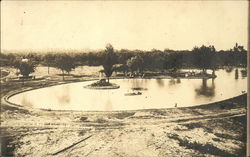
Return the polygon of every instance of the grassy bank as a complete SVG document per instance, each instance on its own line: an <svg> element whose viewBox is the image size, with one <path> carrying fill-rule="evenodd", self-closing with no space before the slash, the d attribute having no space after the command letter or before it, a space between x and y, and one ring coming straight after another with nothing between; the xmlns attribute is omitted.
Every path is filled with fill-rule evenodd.
<svg viewBox="0 0 250 157"><path fill-rule="evenodd" d="M11 155L18 156L87 156L91 157L104 156L137 156L141 157L168 156L224 156L229 157L244 156L246 139L246 94L234 98L219 102L199 106L183 108L157 109L115 112L95 112L59 111L48 111L12 105L2 101L1 106L1 131L2 151L5 156ZM53 76L48 80L28 81L24 83L20 82L6 82L1 85L1 98L10 92L42 87L61 83L85 80L96 78L93 74L86 77L77 78L69 77L65 79L68 81L62 82L61 77Z"/></svg>

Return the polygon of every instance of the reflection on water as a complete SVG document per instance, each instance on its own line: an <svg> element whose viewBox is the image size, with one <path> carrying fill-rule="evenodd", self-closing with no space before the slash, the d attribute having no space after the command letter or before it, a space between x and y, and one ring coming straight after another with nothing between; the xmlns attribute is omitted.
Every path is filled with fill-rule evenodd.
<svg viewBox="0 0 250 157"><path fill-rule="evenodd" d="M156 79L157 85L161 88L163 88L165 84L164 81L165 80L160 79Z"/></svg>
<svg viewBox="0 0 250 157"><path fill-rule="evenodd" d="M236 69L235 72L235 79L237 80L239 78L238 69Z"/></svg>
<svg viewBox="0 0 250 157"><path fill-rule="evenodd" d="M177 84L181 83L181 79L179 78L178 77L176 82Z"/></svg>
<svg viewBox="0 0 250 157"><path fill-rule="evenodd" d="M127 79L128 84L132 83L131 84L131 88L146 88L147 86L147 81L149 80L145 79Z"/></svg>
<svg viewBox="0 0 250 157"><path fill-rule="evenodd" d="M59 101L59 104L70 104L70 90L69 86L65 86L65 88L64 88L62 93L60 94L56 93L58 94Z"/></svg>
<svg viewBox="0 0 250 157"><path fill-rule="evenodd" d="M207 79L203 78L202 81L202 83L200 87L196 89L195 90L198 96L213 97L215 96L215 86L214 79ZM207 85L207 81L211 81L212 82L210 86Z"/></svg>
<svg viewBox="0 0 250 157"><path fill-rule="evenodd" d="M169 84L167 85L172 86L176 84L175 79L170 79L169 82Z"/></svg>
<svg viewBox="0 0 250 157"><path fill-rule="evenodd" d="M179 84L181 83L181 79L179 78L175 79L171 78L173 79L170 79L168 85L169 87L174 85Z"/></svg>
<svg viewBox="0 0 250 157"><path fill-rule="evenodd" d="M16 95L10 98L10 101L22 105L29 105L38 108L61 110L81 110L88 111L92 110L99 111L124 110L159 108L173 108L177 102L179 108L180 107L191 106L219 101L239 95L244 91L246 91L247 79L242 77L235 80L235 73L227 73L226 70L218 70L216 73L217 77L214 79L117 79L109 80L113 83L120 85L120 89L104 90L87 89L83 87L94 82L91 81L67 84L49 87L26 92ZM124 96L128 93L134 92L134 90L140 90L141 94L139 95L134 95Z"/></svg>
<svg viewBox="0 0 250 157"><path fill-rule="evenodd" d="M241 72L241 76L242 78L246 78L247 76L247 69L245 68L246 69L242 69Z"/></svg>
<svg viewBox="0 0 250 157"><path fill-rule="evenodd" d="M231 73L232 72L234 68L230 66L227 66L229 67L225 67L227 68L225 69L227 73Z"/></svg>

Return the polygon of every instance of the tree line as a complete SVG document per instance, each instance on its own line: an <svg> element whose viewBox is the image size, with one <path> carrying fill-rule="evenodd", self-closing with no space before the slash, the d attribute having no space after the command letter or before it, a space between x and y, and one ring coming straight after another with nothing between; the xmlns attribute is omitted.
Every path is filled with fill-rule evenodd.
<svg viewBox="0 0 250 157"><path fill-rule="evenodd" d="M195 68L200 69L205 72L208 68L214 70L226 66L247 67L247 51L241 46L236 43L232 49L228 50L223 50L217 51L214 46L211 45L207 46L203 45L199 47L195 47L191 50L183 50L179 51L167 49L163 51L155 49L149 51L135 50L126 50L128 49L115 50L111 44L107 44L106 48L97 52L79 53L49 53L44 54L40 53L30 53L26 54L14 53L7 53L9 54L1 53L0 56L0 62L1 66L11 66L15 68L22 69L29 69L27 65L29 65L34 68L27 71L31 71L38 65L48 66L48 74L50 67L55 67L61 70L63 74L66 72L68 73L72 70L78 66L88 65L89 66L98 66L102 65L104 69L103 71L107 77L111 76L113 71L123 71L124 73L128 71L133 72L137 72L141 73L145 70L168 70L175 71L182 68ZM28 62L23 62L22 59L28 59ZM23 72L24 75L27 75L27 72Z"/></svg>

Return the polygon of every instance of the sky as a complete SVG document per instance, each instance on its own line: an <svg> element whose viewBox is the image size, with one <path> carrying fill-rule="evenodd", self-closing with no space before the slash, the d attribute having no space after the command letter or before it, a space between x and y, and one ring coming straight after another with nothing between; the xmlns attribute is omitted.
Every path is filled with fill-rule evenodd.
<svg viewBox="0 0 250 157"><path fill-rule="evenodd" d="M1 50L38 50L47 51L51 49L104 49L107 43L111 43L115 49L137 49L146 50L157 49L164 50L165 48L177 50L191 50L194 46L209 45L214 45L217 50L226 50L232 48L236 42L247 48L248 32L248 1L1 1Z"/></svg>

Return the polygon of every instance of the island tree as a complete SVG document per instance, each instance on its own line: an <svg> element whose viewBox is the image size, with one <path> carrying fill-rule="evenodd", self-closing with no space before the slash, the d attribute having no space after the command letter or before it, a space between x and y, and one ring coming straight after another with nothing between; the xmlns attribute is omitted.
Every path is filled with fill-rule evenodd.
<svg viewBox="0 0 250 157"><path fill-rule="evenodd" d="M111 77L114 70L114 67L113 67L116 62L117 62L117 58L115 53L114 50L113 46L111 44L107 44L103 54L103 62L102 60L103 71L106 77L107 77L108 82L109 84L109 78Z"/></svg>

